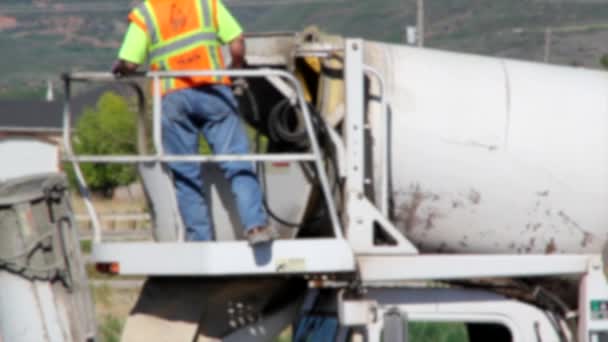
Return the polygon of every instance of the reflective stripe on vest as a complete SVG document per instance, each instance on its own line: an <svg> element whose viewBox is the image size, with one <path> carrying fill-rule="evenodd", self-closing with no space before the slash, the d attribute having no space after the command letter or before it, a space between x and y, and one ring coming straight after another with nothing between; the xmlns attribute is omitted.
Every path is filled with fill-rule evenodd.
<svg viewBox="0 0 608 342"><path fill-rule="evenodd" d="M147 6L147 2L143 2L145 3L140 4L136 9L141 15L144 19L147 28L147 32L149 33L151 44L153 45L157 44L159 40L157 26L153 20L149 9Z"/></svg>
<svg viewBox="0 0 608 342"><path fill-rule="evenodd" d="M209 5L209 1L205 0L204 0L199 1L199 2L201 9L201 17L203 20L202 26L207 27L214 27L214 26L211 20L211 17Z"/></svg>
<svg viewBox="0 0 608 342"><path fill-rule="evenodd" d="M210 32L199 32L192 35L173 41L172 42L154 49L150 51L149 57L152 61L164 55L173 53L193 45L201 43L203 41L217 41L217 34Z"/></svg>
<svg viewBox="0 0 608 342"><path fill-rule="evenodd" d="M171 78L163 78L161 84L161 93L165 93L172 88L173 83L173 79ZM161 70L168 70L168 68L166 63L163 59L159 62Z"/></svg>
<svg viewBox="0 0 608 342"><path fill-rule="evenodd" d="M213 67L215 70L220 69L223 67L220 63L219 57L218 54L218 46L213 46L215 47L210 46L209 48L208 46L208 50ZM215 81L220 81L221 77L217 76L213 76Z"/></svg>

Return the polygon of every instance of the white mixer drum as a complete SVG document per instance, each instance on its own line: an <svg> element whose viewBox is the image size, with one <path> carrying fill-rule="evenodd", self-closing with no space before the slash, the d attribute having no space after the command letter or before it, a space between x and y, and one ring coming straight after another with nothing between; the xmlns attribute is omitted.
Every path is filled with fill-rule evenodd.
<svg viewBox="0 0 608 342"><path fill-rule="evenodd" d="M487 253L576 253L599 252L606 239L608 219L608 80L604 72L393 45L369 42L365 46L365 62L378 70L385 79L391 110L391 172L393 212L397 225L422 250L428 252ZM379 123L383 116L378 106L370 106L376 142L384 138ZM375 168L382 166L381 153L376 153Z"/></svg>

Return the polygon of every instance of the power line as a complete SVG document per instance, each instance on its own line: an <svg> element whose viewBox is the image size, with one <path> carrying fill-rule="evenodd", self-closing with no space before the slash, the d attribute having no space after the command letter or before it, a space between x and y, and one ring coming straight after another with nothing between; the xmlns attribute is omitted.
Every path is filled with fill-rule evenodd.
<svg viewBox="0 0 608 342"><path fill-rule="evenodd" d="M425 15L424 0L417 0L417 45L421 47L424 46L424 37L425 27L424 23Z"/></svg>

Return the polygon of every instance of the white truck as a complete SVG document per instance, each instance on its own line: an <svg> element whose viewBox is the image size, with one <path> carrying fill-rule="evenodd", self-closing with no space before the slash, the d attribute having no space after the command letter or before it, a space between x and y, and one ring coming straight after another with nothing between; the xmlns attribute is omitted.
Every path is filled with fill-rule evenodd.
<svg viewBox="0 0 608 342"><path fill-rule="evenodd" d="M608 288L602 251L607 239L608 213L608 82L603 72L332 37L309 31L299 34L273 34L248 37L248 61L252 69L238 70L145 73L153 85L153 153L145 153L145 118L141 116L140 154L133 156L74 155L71 148L70 84L82 81L117 81L107 73L81 72L65 75L66 103L64 140L67 160L72 162L87 199L86 182L78 168L81 163L133 163L137 166L152 209L156 242L105 242L92 202L87 201L94 228L93 258L99 268L113 274L150 276L126 325L123 341L182 340L269 341L291 324L294 341L408 341L408 329L413 322L465 324L468 341L608 341ZM244 117L269 139L268 151L248 155L174 156L163 153L159 84L164 78L185 75L213 74L247 78L248 84L238 89ZM265 179L267 207L283 238L255 249L242 240L225 185L214 169L214 162L231 159L250 160L260 164L260 178ZM183 242L183 225L178 213L170 175L162 164L169 161L203 162L217 241L198 243Z"/></svg>

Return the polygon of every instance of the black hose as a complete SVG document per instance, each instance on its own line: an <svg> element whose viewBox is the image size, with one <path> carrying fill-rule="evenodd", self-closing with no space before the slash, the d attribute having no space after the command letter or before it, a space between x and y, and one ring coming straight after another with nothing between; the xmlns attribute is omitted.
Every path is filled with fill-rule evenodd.
<svg viewBox="0 0 608 342"><path fill-rule="evenodd" d="M272 141L287 143L291 146L299 150L305 149L309 147L306 129L302 124L298 129L297 115L296 108L291 105L291 101L288 99L283 99L273 107L269 114L267 127L269 136Z"/></svg>
<svg viewBox="0 0 608 342"><path fill-rule="evenodd" d="M293 130L293 126L298 123L291 120L297 120L296 110L289 99L284 99L276 104L271 111L267 123L268 130L271 141L276 142L286 142L293 148L300 150L309 147L306 129ZM273 212L268 202L266 187L266 170L263 162L256 162L256 170L260 176L260 182L262 186L263 198L263 204L270 217L281 224L288 227L295 228L314 223L322 219L325 213L322 211L318 214L300 223L290 222L280 217ZM246 85L243 90L246 95L251 106L254 123L256 127L255 148L256 153L260 153L261 143L261 135L259 127L262 125L258 104L253 93ZM319 142L326 141L327 132L322 117L314 110L310 108L311 117L315 134L320 138ZM339 181L339 177L336 158L334 153L330 153L330 160L335 173L335 179L332 188L332 195L336 191ZM313 168L316 175L316 168Z"/></svg>

